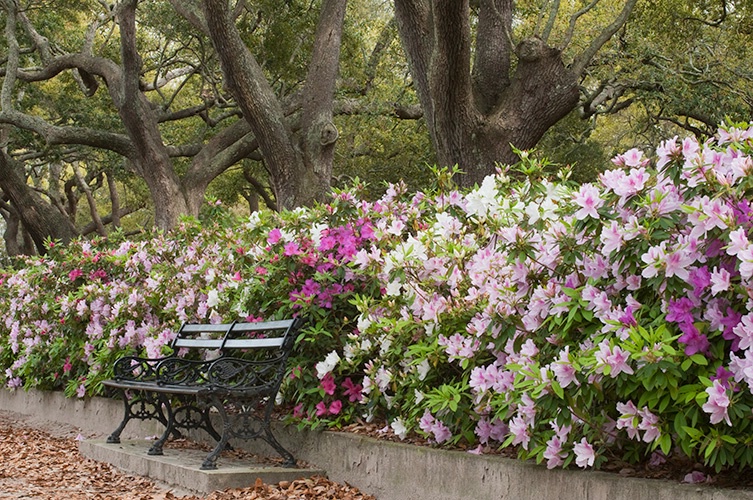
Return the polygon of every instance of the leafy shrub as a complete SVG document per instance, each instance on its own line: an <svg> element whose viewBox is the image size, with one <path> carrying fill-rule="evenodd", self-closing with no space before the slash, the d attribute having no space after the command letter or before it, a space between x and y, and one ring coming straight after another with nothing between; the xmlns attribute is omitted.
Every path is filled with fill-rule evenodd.
<svg viewBox="0 0 753 500"><path fill-rule="evenodd" d="M452 171L439 171L433 192L412 194L395 184L376 202L361 201L357 187L335 194L329 204L277 214L262 211L241 225L222 221L204 228L188 221L177 231L140 242L79 242L2 276L7 300L0 304L0 360L7 386L65 388L69 395L95 394L113 359L126 351L163 352L178 322L303 315L309 320L299 337L290 375L281 394L302 426L344 425L359 419L385 421L398 437L415 431L440 444L465 442L481 452L490 447L514 447L520 456L556 466L597 467L613 455L629 461L660 460L673 453L684 454L716 468L751 466L753 361L753 247L750 243L753 131L729 125L707 143L673 138L659 145L655 160L634 149L614 159L617 168L601 174L598 183L578 185L546 179L542 165L523 153L519 164L488 178L476 189L459 193L449 181Z"/></svg>

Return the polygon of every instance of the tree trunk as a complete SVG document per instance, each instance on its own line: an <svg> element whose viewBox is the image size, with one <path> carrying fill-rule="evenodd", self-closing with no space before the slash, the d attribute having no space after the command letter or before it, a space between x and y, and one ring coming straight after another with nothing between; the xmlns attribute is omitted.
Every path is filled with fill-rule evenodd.
<svg viewBox="0 0 753 500"><path fill-rule="evenodd" d="M512 25L514 5L513 0L478 0L478 21L476 25L475 51L471 39L471 21L469 0L449 2L445 0L395 0L395 11L400 36L440 166L458 165L465 174L456 179L461 186L470 186L481 182L486 175L494 173L498 164L513 164L518 160L512 148L524 150L535 146L547 130L576 107L579 99L579 80L591 58L626 21L636 0L626 0L622 11L611 25L605 28L575 60L569 68L563 62L560 49L553 48L537 37L525 39L512 46ZM471 69L471 53L475 58Z"/></svg>
<svg viewBox="0 0 753 500"><path fill-rule="evenodd" d="M0 151L0 187L9 199L24 227L29 233L39 253L44 255L47 250L44 243L48 237L53 240L58 240L64 244L79 235L68 218L57 210L30 187L26 183L25 177L21 175L23 169L21 165L7 155L4 151Z"/></svg>
<svg viewBox="0 0 753 500"><path fill-rule="evenodd" d="M180 216L189 213L188 206L182 190L180 180L173 167L172 161L160 133L156 116L150 102L139 88L141 68L141 60L136 47L136 0L129 0L124 3L119 15L123 72L121 85L112 85L108 86L112 98L135 149L135 154L130 158L136 171L143 177L149 189L155 208L155 225L161 229L171 229L177 225Z"/></svg>
<svg viewBox="0 0 753 500"><path fill-rule="evenodd" d="M211 39L220 59L227 86L235 98L258 143L267 168L271 175L279 208L290 208L310 204L325 197L329 194L334 146L338 133L332 122L332 110L346 0L323 0L309 70L303 92L303 108L301 114L301 128L297 137L291 130L281 104L275 95L261 68L242 40L226 3L222 0L202 0L203 7Z"/></svg>

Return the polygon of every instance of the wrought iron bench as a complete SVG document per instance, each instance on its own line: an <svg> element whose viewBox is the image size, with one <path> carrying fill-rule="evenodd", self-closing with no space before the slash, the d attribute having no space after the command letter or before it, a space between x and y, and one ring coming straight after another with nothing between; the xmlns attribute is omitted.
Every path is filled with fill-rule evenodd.
<svg viewBox="0 0 753 500"><path fill-rule="evenodd" d="M121 434L130 419L150 420L155 418L165 426L165 431L149 450L149 455L162 455L164 444L171 435L180 436L179 429L205 429L218 443L204 461L200 469L208 470L216 469L217 456L229 446L230 438L251 439L262 439L272 446L284 459L283 467L295 467L296 461L292 454L277 441L270 427L270 420L275 400L286 371L286 361L292 349L300 321L296 319L266 322L218 324L183 324L171 345L173 353L167 357L152 359L126 355L115 362L113 379L103 381L104 385L117 391L124 402L124 417L119 426L107 439L107 443L119 443ZM221 434L214 428L210 416L212 408L216 409L222 424Z"/></svg>

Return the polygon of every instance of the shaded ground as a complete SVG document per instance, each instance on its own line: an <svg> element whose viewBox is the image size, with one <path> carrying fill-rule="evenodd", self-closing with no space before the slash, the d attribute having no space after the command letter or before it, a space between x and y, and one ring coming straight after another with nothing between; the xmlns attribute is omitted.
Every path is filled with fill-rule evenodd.
<svg viewBox="0 0 753 500"><path fill-rule="evenodd" d="M268 485L258 482L252 487L215 492L206 496L194 496L144 478L123 473L110 465L101 463L85 458L78 453L77 438L81 437L76 429L68 426L30 419L20 415L0 411L0 499L38 499L61 500L118 499L131 500L172 499L194 500L257 499L279 500L308 499L375 500L373 496L367 495L348 485L336 483L320 477L274 485Z"/></svg>
<svg viewBox="0 0 753 500"><path fill-rule="evenodd" d="M252 487L215 492L205 496L197 496L142 477L126 474L108 464L100 463L80 456L76 438L92 438L96 436L80 436L76 428L63 424L0 410L0 500L26 498L52 500L149 499L214 500L239 499L300 500L304 499L377 500L346 484L339 484L320 477L274 485L258 483ZM603 470L627 477L651 478L676 482L706 483L722 488L753 489L753 470L731 470L717 474L699 464L676 456L661 464L622 464L614 458ZM380 439L399 441L389 430L378 425L361 423L349 426L343 430ZM169 443L171 447L198 446L194 443L177 441ZM418 445L427 445L420 438L403 441ZM515 450L505 450L502 455L513 456ZM485 449L484 453L495 453L490 449Z"/></svg>

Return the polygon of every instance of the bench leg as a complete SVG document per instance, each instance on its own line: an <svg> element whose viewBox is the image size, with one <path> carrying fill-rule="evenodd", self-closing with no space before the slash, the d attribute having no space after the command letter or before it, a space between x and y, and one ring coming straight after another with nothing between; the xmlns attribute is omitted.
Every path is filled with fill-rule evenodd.
<svg viewBox="0 0 753 500"><path fill-rule="evenodd" d="M238 412L228 413L225 408L224 401L217 395L212 395L208 406L216 408L221 418L222 424L222 436L214 450L208 455L201 467L202 471L216 469L216 459L223 450L229 448L228 440L232 437L248 440L255 439L262 439L277 451L283 459L283 467L292 468L296 467L296 461L292 454L280 444L272 432L270 424L271 406L267 406L264 412L264 419L260 418L255 410L256 404L238 405Z"/></svg>
<svg viewBox="0 0 753 500"><path fill-rule="evenodd" d="M116 444L121 442L120 436L128 423L131 419L147 420L152 419L157 420L168 428L170 418L166 418L162 409L164 407L170 412L169 401L163 397L145 393L142 391L137 391L137 396L129 397L128 391L122 389L118 389L119 394L124 405L124 415L122 420L118 427L107 437L107 443ZM179 434L173 427L170 431L174 434Z"/></svg>
<svg viewBox="0 0 753 500"><path fill-rule="evenodd" d="M163 446L171 434L175 432L175 420L171 402L165 394L160 394L156 397L160 404L160 408L164 408L167 413L167 418L165 426L165 430L159 439L155 441L148 451L148 455L156 456L157 455L163 455ZM162 413L160 409L159 413Z"/></svg>
<svg viewBox="0 0 753 500"><path fill-rule="evenodd" d="M226 449L232 429L227 413L221 400L213 395L207 405L206 414L208 418L208 412L211 407L215 407L218 411L220 415L222 423L222 433L215 448L207 455L200 468L202 470L213 470L217 469L216 461L221 452Z"/></svg>
<svg viewBox="0 0 753 500"><path fill-rule="evenodd" d="M268 424L264 430L264 436L261 437L276 450L284 459L283 463L283 467L288 468L296 468L296 460L290 452L281 445L273 434Z"/></svg>
<svg viewBox="0 0 753 500"><path fill-rule="evenodd" d="M288 468L292 468L296 467L296 461L292 454L280 444L272 432L270 423L274 399L268 401L265 407L264 418L261 422L263 433L260 437L266 441L270 445L284 458L283 467Z"/></svg>
<svg viewBox="0 0 753 500"><path fill-rule="evenodd" d="M119 392L121 399L124 404L124 416L121 422L118 426L107 438L106 442L112 444L116 444L120 443L120 436L131 417L130 405L126 394L124 390L119 390Z"/></svg>

